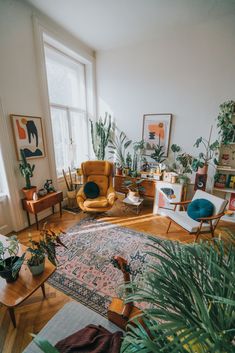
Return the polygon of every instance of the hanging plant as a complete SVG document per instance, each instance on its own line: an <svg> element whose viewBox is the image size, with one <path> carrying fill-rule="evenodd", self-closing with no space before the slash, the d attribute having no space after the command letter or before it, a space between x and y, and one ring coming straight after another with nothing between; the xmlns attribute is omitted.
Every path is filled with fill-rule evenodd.
<svg viewBox="0 0 235 353"><path fill-rule="evenodd" d="M235 113L235 101L231 100L230 100L221 104L219 107L220 110L217 119L217 126L219 129L219 133L221 136L221 141L223 144L227 144L231 142L234 142L235 132L234 126L232 120L232 118Z"/></svg>

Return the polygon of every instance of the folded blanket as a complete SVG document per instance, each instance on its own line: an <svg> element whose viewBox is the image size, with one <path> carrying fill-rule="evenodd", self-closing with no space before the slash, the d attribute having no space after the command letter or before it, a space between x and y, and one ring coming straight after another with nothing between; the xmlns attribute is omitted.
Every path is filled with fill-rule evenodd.
<svg viewBox="0 0 235 353"><path fill-rule="evenodd" d="M121 345L121 339L123 335L122 331L118 331L114 333L110 333L108 330L101 326L89 325L84 328L80 330L58 342L55 346L60 353L119 353Z"/></svg>

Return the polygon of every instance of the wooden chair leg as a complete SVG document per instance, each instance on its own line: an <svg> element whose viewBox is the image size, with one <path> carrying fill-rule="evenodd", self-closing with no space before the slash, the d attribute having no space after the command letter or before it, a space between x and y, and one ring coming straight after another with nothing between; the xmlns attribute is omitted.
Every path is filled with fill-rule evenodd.
<svg viewBox="0 0 235 353"><path fill-rule="evenodd" d="M172 221L170 220L166 233L168 233L171 225Z"/></svg>
<svg viewBox="0 0 235 353"><path fill-rule="evenodd" d="M210 229L212 237L213 239L214 237L214 229L211 219L210 222Z"/></svg>
<svg viewBox="0 0 235 353"><path fill-rule="evenodd" d="M197 242L199 235L200 235L203 222L201 220L200 225L198 228L196 235L195 242Z"/></svg>

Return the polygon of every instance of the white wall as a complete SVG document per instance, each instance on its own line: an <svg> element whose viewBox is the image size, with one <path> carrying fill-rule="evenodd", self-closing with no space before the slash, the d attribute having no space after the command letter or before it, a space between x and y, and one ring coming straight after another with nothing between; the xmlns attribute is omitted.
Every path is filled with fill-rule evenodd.
<svg viewBox="0 0 235 353"><path fill-rule="evenodd" d="M187 28L183 31L176 29L171 35L163 36L157 40L138 44L128 47L107 51L97 52L97 85L99 104L99 111L101 115L108 109L113 113L119 128L127 133L128 137L134 140L140 140L142 136L142 128L143 114L150 113L172 113L174 116L170 143L176 143L182 146L184 150L190 153L195 151L192 146L196 138L201 136L208 137L210 126L215 125L214 132L216 132L216 125L215 120L218 114L219 104L228 99L235 99L235 16L231 14L226 17L216 18L206 23Z"/></svg>
<svg viewBox="0 0 235 353"><path fill-rule="evenodd" d="M16 230L24 228L27 224L25 214L22 210L20 199L22 196L20 190L24 185L24 178L20 175L15 151L13 138L10 121L9 114L22 114L42 117L44 132L46 139L46 153L47 157L30 161L36 165L34 175L32 179L32 184L42 187L46 179L51 177L50 167L48 161L48 139L51 139L51 135L45 129L46 126L45 121L48 117L45 111L45 102L42 101L42 94L40 82L40 73L36 59L36 49L32 17L32 14L36 12L25 3L14 0L0 0L0 95L3 111L0 111L1 117L1 129L6 126L4 136L0 134L1 138L1 145L4 146L4 159L9 161L6 166L9 191L9 200L11 216L11 223L10 228ZM50 20L43 18L49 30L56 34L58 38L62 38L73 44L73 49L76 48L91 57L95 56L92 49L88 48L73 37Z"/></svg>

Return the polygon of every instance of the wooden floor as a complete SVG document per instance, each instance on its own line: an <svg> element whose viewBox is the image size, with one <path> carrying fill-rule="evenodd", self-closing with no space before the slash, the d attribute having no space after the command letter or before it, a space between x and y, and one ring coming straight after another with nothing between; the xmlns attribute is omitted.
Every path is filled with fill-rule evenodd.
<svg viewBox="0 0 235 353"><path fill-rule="evenodd" d="M38 333L41 329L58 310L67 302L72 300L61 292L46 284L46 288L47 298L43 300L43 297L40 289L37 291L28 299L15 309L16 316L17 328L14 330L7 311L5 307L0 307L0 353L21 353L31 340L30 333ZM169 234L165 234L168 222L165 218L158 216L152 215L152 205L147 203L139 215L135 214L128 209L118 200L112 210L105 214L98 216L100 220L114 223L140 231L155 235L175 241L177 240L181 242L188 243L193 242L195 238L173 224ZM61 219L58 214L50 216L46 219L49 226L66 231L86 215L82 213L77 215L72 214L64 211ZM36 240L39 233L34 225L18 234L20 241L26 245L29 231ZM225 223L221 222L216 233L224 236L223 227L226 227L235 232L235 224ZM211 235L203 235L204 238L211 239ZM40 224L42 227L43 221Z"/></svg>

